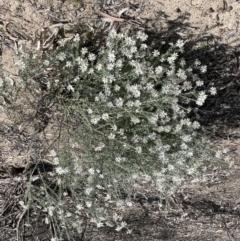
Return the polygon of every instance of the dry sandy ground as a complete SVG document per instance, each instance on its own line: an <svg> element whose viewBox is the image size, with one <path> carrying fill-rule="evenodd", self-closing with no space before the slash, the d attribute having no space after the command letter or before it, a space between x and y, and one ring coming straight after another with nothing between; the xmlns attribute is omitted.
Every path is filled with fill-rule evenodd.
<svg viewBox="0 0 240 241"><path fill-rule="evenodd" d="M126 21L113 23L113 28L135 28L153 30L160 32L177 33L180 37L187 38L201 45L215 43L216 48L224 44L227 57L226 62L235 70L230 73L218 66L218 55L213 51L211 56L217 56L214 60L218 68L211 73L219 72L218 79L214 73L212 79L220 83L221 97L214 100L215 107L221 109L228 104L226 117L220 119L220 123L226 130L223 139L219 138L219 143L230 147L235 163L230 170L223 170L215 175L213 183L203 186L189 185L183 188L183 192L189 197L188 201L180 198L176 200L183 209L167 211L156 209L155 203L148 200L143 204L145 208L137 201L126 220L132 229L132 234L118 233L111 230L100 230L96 235L91 234L91 230L86 234L89 240L141 240L145 241L158 240L210 240L229 241L240 240L240 229L239 224L240 216L240 190L238 184L240 180L239 147L239 124L238 119L233 116L238 114L239 98L239 64L240 28L239 24L240 18L240 1L234 0L126 0L119 1L115 0L50 1L44 0L0 0L0 20L12 22L21 31L31 37L26 43L33 48L37 47L37 35L44 27L48 27L57 22L69 21L70 27L74 28L80 24L86 24L90 27L93 26L102 27L102 20L99 11L118 17L119 11L128 8L121 16ZM1 59L4 71L12 77L17 79L17 73L14 64L18 59L17 53L21 47L22 41L12 41L3 29L0 33L2 53ZM21 163L21 158L25 161L31 155L28 150L20 154L12 149L21 139L11 137L2 147L2 159L4 163L17 159L20 167L26 163ZM0 240L16 240L14 231L11 226L9 229L3 229L0 234ZM30 237L25 240L49 240L49 236L38 234L37 228L34 232L35 238ZM3 208L6 188L1 181L0 196L1 194L0 211ZM235 87L228 90L228 81ZM201 57L211 62L208 55ZM109 22L105 23L105 28L109 28ZM202 111L202 117L209 110ZM6 176L0 171L0 178ZM1 113L1 120L6 118ZM206 42L196 42L201 39ZM7 132L2 131L1 135ZM207 41L210 37L211 42ZM46 232L50 231L46 228Z"/></svg>

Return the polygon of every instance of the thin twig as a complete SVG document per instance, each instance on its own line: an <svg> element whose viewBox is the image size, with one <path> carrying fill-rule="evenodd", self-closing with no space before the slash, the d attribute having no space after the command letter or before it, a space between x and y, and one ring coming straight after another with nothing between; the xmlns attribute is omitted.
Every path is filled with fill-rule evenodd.
<svg viewBox="0 0 240 241"><path fill-rule="evenodd" d="M20 217L18 221L16 229L17 235L17 241L20 241L19 227L22 220L28 209L29 208L25 208Z"/></svg>
<svg viewBox="0 0 240 241"><path fill-rule="evenodd" d="M236 241L236 240L233 234L232 234L227 226L226 222L223 216L221 215L222 220L224 225L225 230L226 230L230 241Z"/></svg>

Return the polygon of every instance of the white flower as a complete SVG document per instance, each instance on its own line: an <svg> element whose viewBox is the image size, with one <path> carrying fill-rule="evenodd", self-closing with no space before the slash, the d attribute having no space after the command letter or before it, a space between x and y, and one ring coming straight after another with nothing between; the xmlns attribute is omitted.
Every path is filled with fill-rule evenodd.
<svg viewBox="0 0 240 241"><path fill-rule="evenodd" d="M125 40L125 44L128 46L134 46L136 43L137 42L130 37L126 37Z"/></svg>
<svg viewBox="0 0 240 241"><path fill-rule="evenodd" d="M196 121L195 120L192 124L193 129L197 129L200 128L200 124Z"/></svg>
<svg viewBox="0 0 240 241"><path fill-rule="evenodd" d="M81 50L82 55L85 55L88 51L89 50L85 47L84 46Z"/></svg>
<svg viewBox="0 0 240 241"><path fill-rule="evenodd" d="M160 111L159 116L161 118L166 118L167 117L167 113L164 111Z"/></svg>
<svg viewBox="0 0 240 241"><path fill-rule="evenodd" d="M59 167L55 167L57 168L55 169L57 174L60 175L66 174L68 171L68 169L67 168L63 169L62 167L58 166Z"/></svg>
<svg viewBox="0 0 240 241"><path fill-rule="evenodd" d="M128 224L124 221L122 221L120 225L121 225L122 228L125 228L127 225Z"/></svg>
<svg viewBox="0 0 240 241"><path fill-rule="evenodd" d="M87 62L83 62L79 67L82 72L82 73L86 72L88 67L88 63Z"/></svg>
<svg viewBox="0 0 240 241"><path fill-rule="evenodd" d="M140 123L140 119L136 117L131 117L131 121L133 124L137 124Z"/></svg>
<svg viewBox="0 0 240 241"><path fill-rule="evenodd" d="M66 62L66 67L68 68L72 66L72 63L69 61Z"/></svg>
<svg viewBox="0 0 240 241"><path fill-rule="evenodd" d="M74 83L78 82L80 78L78 76L74 78L73 81Z"/></svg>
<svg viewBox="0 0 240 241"><path fill-rule="evenodd" d="M115 139L115 135L112 133L111 132L108 136L108 139L112 140Z"/></svg>
<svg viewBox="0 0 240 241"><path fill-rule="evenodd" d="M94 73L94 69L92 68L90 68L88 72L88 74L93 74Z"/></svg>
<svg viewBox="0 0 240 241"><path fill-rule="evenodd" d="M148 37L148 35L141 31L138 31L137 34L136 38L141 40L142 41L146 41Z"/></svg>
<svg viewBox="0 0 240 241"><path fill-rule="evenodd" d="M201 64L201 63L197 58L194 63L195 66L200 66Z"/></svg>
<svg viewBox="0 0 240 241"><path fill-rule="evenodd" d="M122 61L123 60L117 60L115 64L116 64L116 67L121 68L123 64Z"/></svg>
<svg viewBox="0 0 240 241"><path fill-rule="evenodd" d="M121 157L116 157L115 160L117 163L120 163L122 159Z"/></svg>
<svg viewBox="0 0 240 241"><path fill-rule="evenodd" d="M121 128L118 133L119 133L119 135L123 136L124 134L124 129Z"/></svg>
<svg viewBox="0 0 240 241"><path fill-rule="evenodd" d="M55 165L59 165L59 158L58 157L54 157L53 160L53 164Z"/></svg>
<svg viewBox="0 0 240 241"><path fill-rule="evenodd" d="M44 60L43 65L48 66L49 66L50 62L48 60Z"/></svg>
<svg viewBox="0 0 240 241"><path fill-rule="evenodd" d="M183 59L181 59L180 64L183 68L186 64L186 61Z"/></svg>
<svg viewBox="0 0 240 241"><path fill-rule="evenodd" d="M77 65L81 65L84 61L85 60L80 57L78 57L74 60L79 64Z"/></svg>
<svg viewBox="0 0 240 241"><path fill-rule="evenodd" d="M107 41L106 41L106 45L108 48L110 48L110 49L113 47L113 43L112 43L113 42L107 39ZM105 51L103 50L103 51ZM103 53L105 53L103 52Z"/></svg>
<svg viewBox="0 0 240 241"><path fill-rule="evenodd" d="M143 49L144 50L148 48L149 47L145 44L141 44L140 49Z"/></svg>
<svg viewBox="0 0 240 241"><path fill-rule="evenodd" d="M133 205L132 202L128 201L127 203L126 201L126 205L130 207Z"/></svg>
<svg viewBox="0 0 240 241"><path fill-rule="evenodd" d="M103 76L102 81L105 85L106 84L108 83L108 78L104 77Z"/></svg>
<svg viewBox="0 0 240 241"><path fill-rule="evenodd" d="M118 33L117 36L118 39L120 39L124 38L124 34L122 33Z"/></svg>
<svg viewBox="0 0 240 241"><path fill-rule="evenodd" d="M157 115L153 115L155 116L152 116L149 118L148 119L149 122L154 125L156 124L158 120L158 116Z"/></svg>
<svg viewBox="0 0 240 241"><path fill-rule="evenodd" d="M109 108L115 107L114 106L112 102L108 102L107 105Z"/></svg>
<svg viewBox="0 0 240 241"><path fill-rule="evenodd" d="M170 91L170 86L168 85L163 85L162 88L161 92L164 94L168 94Z"/></svg>
<svg viewBox="0 0 240 241"><path fill-rule="evenodd" d="M136 46L132 46L130 49L131 54L132 53L136 53L137 51L137 47Z"/></svg>
<svg viewBox="0 0 240 241"><path fill-rule="evenodd" d="M112 51L108 53L108 61L112 63L115 61L115 56L114 51Z"/></svg>
<svg viewBox="0 0 240 241"><path fill-rule="evenodd" d="M115 79L114 75L110 75L108 76L109 82L110 83L111 83L116 81L116 77Z"/></svg>
<svg viewBox="0 0 240 241"><path fill-rule="evenodd" d="M128 59L131 59L133 56L131 52L125 49L123 49L122 52Z"/></svg>
<svg viewBox="0 0 240 241"><path fill-rule="evenodd" d="M94 61L96 58L95 54L90 53L88 57L89 61Z"/></svg>
<svg viewBox="0 0 240 241"><path fill-rule="evenodd" d="M100 228L104 226L105 225L101 222L103 221L98 221L100 222L96 222L97 229L98 228Z"/></svg>
<svg viewBox="0 0 240 241"><path fill-rule="evenodd" d="M134 106L138 108L141 106L141 102L138 100L137 99L134 103Z"/></svg>
<svg viewBox="0 0 240 241"><path fill-rule="evenodd" d="M57 156L57 152L56 154L55 150L51 150L49 153L49 156L53 157Z"/></svg>
<svg viewBox="0 0 240 241"><path fill-rule="evenodd" d="M188 152L187 155L187 157L191 158L192 156L193 158L193 152Z"/></svg>
<svg viewBox="0 0 240 241"><path fill-rule="evenodd" d="M201 91L199 94L198 98L196 102L197 105L202 106L204 103L207 97L207 96L204 91Z"/></svg>
<svg viewBox="0 0 240 241"><path fill-rule="evenodd" d="M23 209L28 209L27 205L25 205L23 201L19 201L19 203Z"/></svg>
<svg viewBox="0 0 240 241"><path fill-rule="evenodd" d="M108 64L107 65L107 70L113 70L115 65L112 63Z"/></svg>
<svg viewBox="0 0 240 241"><path fill-rule="evenodd" d="M192 85L190 81L184 81L182 88L184 91L192 89Z"/></svg>
<svg viewBox="0 0 240 241"><path fill-rule="evenodd" d="M149 133L148 138L151 140L155 140L156 138L156 133L154 132L150 134Z"/></svg>
<svg viewBox="0 0 240 241"><path fill-rule="evenodd" d="M63 175L64 173L64 172L63 168L59 166L59 167L56 168L56 173L60 175Z"/></svg>
<svg viewBox="0 0 240 241"><path fill-rule="evenodd" d="M96 171L92 168L91 167L88 171L92 176L95 172Z"/></svg>
<svg viewBox="0 0 240 241"><path fill-rule="evenodd" d="M133 101L129 101L125 104L129 107L133 107L134 106L134 102Z"/></svg>
<svg viewBox="0 0 240 241"><path fill-rule="evenodd" d="M144 71L143 72L143 67L140 63L136 63L135 66L135 71L137 75L143 75Z"/></svg>
<svg viewBox="0 0 240 241"><path fill-rule="evenodd" d="M114 88L114 89L117 93L120 89L120 86L119 85L115 85Z"/></svg>
<svg viewBox="0 0 240 241"><path fill-rule="evenodd" d="M105 144L104 143L100 143L97 147L96 146L94 150L97 151L102 151L102 150L105 146Z"/></svg>
<svg viewBox="0 0 240 241"><path fill-rule="evenodd" d="M57 57L60 61L61 61L65 60L66 56L64 52L60 52Z"/></svg>
<svg viewBox="0 0 240 241"><path fill-rule="evenodd" d="M80 37L78 33L77 33L74 37L73 41L76 42L78 42L80 39Z"/></svg>
<svg viewBox="0 0 240 241"><path fill-rule="evenodd" d="M58 40L58 44L62 47L66 45L65 44L71 39L69 38L66 38Z"/></svg>
<svg viewBox="0 0 240 241"><path fill-rule="evenodd" d="M88 114L92 114L93 113L92 109L88 108L90 109L87 110Z"/></svg>
<svg viewBox="0 0 240 241"><path fill-rule="evenodd" d="M122 230L122 227L120 226L118 226L114 229L118 232Z"/></svg>
<svg viewBox="0 0 240 241"><path fill-rule="evenodd" d="M182 127L179 123L177 126L176 124L175 131L175 132L179 132L182 128Z"/></svg>
<svg viewBox="0 0 240 241"><path fill-rule="evenodd" d="M180 138L185 142L190 142L192 139L193 138L189 135L185 135Z"/></svg>
<svg viewBox="0 0 240 241"><path fill-rule="evenodd" d="M91 119L91 123L93 124L97 124L100 120L101 119L100 116L95 116L95 117Z"/></svg>
<svg viewBox="0 0 240 241"><path fill-rule="evenodd" d="M185 80L187 79L187 77L184 70L183 69L179 69L177 73L177 75L180 79Z"/></svg>
<svg viewBox="0 0 240 241"><path fill-rule="evenodd" d="M102 116L102 119L106 121L107 120L109 119L109 115L106 113L105 112Z"/></svg>
<svg viewBox="0 0 240 241"><path fill-rule="evenodd" d="M100 190L103 190L105 188L103 187L102 186L98 184L97 186L96 184L96 188Z"/></svg>
<svg viewBox="0 0 240 241"><path fill-rule="evenodd" d="M45 224L49 224L50 223L48 218L46 216L45 220Z"/></svg>
<svg viewBox="0 0 240 241"><path fill-rule="evenodd" d="M152 91L154 87L155 86L151 83L147 83L146 88L148 91Z"/></svg>
<svg viewBox="0 0 240 241"><path fill-rule="evenodd" d="M137 85L127 85L126 87L128 92L131 92L135 98L136 98L140 97L141 93L139 90L139 86Z"/></svg>
<svg viewBox="0 0 240 241"><path fill-rule="evenodd" d="M197 80L196 82L196 86L200 87L201 86L205 83L204 82L200 80Z"/></svg>
<svg viewBox="0 0 240 241"><path fill-rule="evenodd" d="M215 153L215 157L219 159L222 155L222 151L220 150L219 150Z"/></svg>
<svg viewBox="0 0 240 241"><path fill-rule="evenodd" d="M178 40L176 44L176 45L178 48L182 48L184 45L184 41L182 40Z"/></svg>
<svg viewBox="0 0 240 241"><path fill-rule="evenodd" d="M169 171L173 171L174 170L174 166L170 164L169 164L167 168L168 168Z"/></svg>
<svg viewBox="0 0 240 241"><path fill-rule="evenodd" d="M93 188L87 188L85 189L85 193L88 197L90 195L93 190Z"/></svg>
<svg viewBox="0 0 240 241"><path fill-rule="evenodd" d="M170 64L174 64L174 61L177 59L178 55L177 53L173 53L170 57L167 58L167 60L169 63Z"/></svg>
<svg viewBox="0 0 240 241"><path fill-rule="evenodd" d="M102 63L101 65L100 63L96 65L96 68L99 72L101 70L103 66L102 67Z"/></svg>
<svg viewBox="0 0 240 241"><path fill-rule="evenodd" d="M69 84L67 87L67 90L73 92L74 92L74 90L73 86Z"/></svg>
<svg viewBox="0 0 240 241"><path fill-rule="evenodd" d="M191 175L196 172L195 168L189 168L187 171L188 174Z"/></svg>
<svg viewBox="0 0 240 241"><path fill-rule="evenodd" d="M186 144L184 143L182 143L180 147L181 147L182 150L186 150L188 148Z"/></svg>
<svg viewBox="0 0 240 241"><path fill-rule="evenodd" d="M172 76L174 73L174 69L169 70L167 72L167 76Z"/></svg>
<svg viewBox="0 0 240 241"><path fill-rule="evenodd" d="M157 57L161 54L160 53L158 50L154 50L152 54L153 54L153 57Z"/></svg>
<svg viewBox="0 0 240 241"><path fill-rule="evenodd" d="M114 39L115 38L117 37L117 33L115 29L112 29L109 33L108 37L109 35L109 37Z"/></svg>
<svg viewBox="0 0 240 241"><path fill-rule="evenodd" d="M46 209L48 209L48 213L51 218L53 216L53 212L55 208L56 207L50 206Z"/></svg>
<svg viewBox="0 0 240 241"><path fill-rule="evenodd" d="M118 126L114 125L112 126L112 130L117 131L117 127Z"/></svg>
<svg viewBox="0 0 240 241"><path fill-rule="evenodd" d="M115 100L117 108L118 107L122 107L123 105L123 99L121 97Z"/></svg>
<svg viewBox="0 0 240 241"><path fill-rule="evenodd" d="M159 66L155 68L155 72L157 75L162 74L163 70L163 67L161 66Z"/></svg>
<svg viewBox="0 0 240 241"><path fill-rule="evenodd" d="M85 202L87 208L90 208L92 206L92 202L90 201L86 201L88 202Z"/></svg>
<svg viewBox="0 0 240 241"><path fill-rule="evenodd" d="M200 69L201 73L206 73L207 71L207 66L205 64L203 67L202 65Z"/></svg>
<svg viewBox="0 0 240 241"><path fill-rule="evenodd" d="M211 95L216 95L217 93L217 91L215 87L211 87L210 90Z"/></svg>

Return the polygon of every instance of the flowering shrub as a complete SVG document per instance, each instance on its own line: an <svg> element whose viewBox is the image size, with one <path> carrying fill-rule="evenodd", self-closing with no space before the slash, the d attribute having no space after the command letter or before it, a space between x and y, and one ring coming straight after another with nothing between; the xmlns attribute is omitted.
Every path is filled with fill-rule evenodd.
<svg viewBox="0 0 240 241"><path fill-rule="evenodd" d="M182 57L184 52L184 40L179 40L175 43L170 43L161 42L157 48L151 47L151 43L147 43L148 36L142 32L137 32L136 36L132 36L122 33L117 33L113 30L109 34L104 45L98 49L84 47L78 34L70 41L60 41L58 48L50 54L44 53L24 54L22 60L18 62L20 75L22 80L19 84L20 92L27 95L31 106L25 114L25 121L34 120L41 116L34 125L36 130L40 132L44 129L43 122L48 117L54 123L59 122L60 135L58 140L60 148L50 151L48 155L55 167L52 175L58 186L58 190L52 190L47 184L42 187L43 195L37 198L39 204L43 206L47 216L46 223L52 222L66 229L74 228L81 234L85 217L90 218L92 223L99 227L106 225L112 227L119 231L127 226L122 216L111 208L117 206L123 213L131 204L130 197L142 185L146 184L155 188L159 191L160 198L164 199L174 194L185 179L192 178L197 181L200 174L204 172L209 162L221 157L223 151L214 152L208 142L196 132L201 127L198 122L189 118L193 105L203 106L208 94L216 95L216 90L213 86L209 91L203 89L203 83L197 74L207 72L207 67L202 65L197 59L192 66L187 66L185 61Z"/></svg>

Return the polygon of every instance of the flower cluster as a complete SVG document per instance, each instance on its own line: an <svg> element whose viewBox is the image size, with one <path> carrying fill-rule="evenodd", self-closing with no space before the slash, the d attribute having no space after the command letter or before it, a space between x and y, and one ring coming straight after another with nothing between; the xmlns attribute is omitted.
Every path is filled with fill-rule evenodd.
<svg viewBox="0 0 240 241"><path fill-rule="evenodd" d="M201 106L206 102L208 92L201 89L205 83L199 78L198 73L205 73L207 68L197 59L192 66L188 66L182 56L184 52L184 40L178 40L175 44L163 42L155 47L147 43L148 37L144 32L138 31L135 37L112 30L106 40L106 44L99 49L92 51L85 46L81 46L81 39L77 34L70 43L61 43L54 53L41 61L40 68L42 72L40 76L46 82L39 82L38 88L42 90L34 93L41 93L41 101L54 107L64 122L60 127L67 126L67 130L61 130L59 141L62 148L57 155L55 151L50 151L49 155L54 165L54 174L63 194L70 187L76 211L68 212L59 210L50 203L46 211L51 219L55 211L67 218L72 217L75 221L75 228L81 232L81 222L80 217L85 213L97 227L108 226L115 227L116 231L126 230L126 222L114 212L110 215L108 210L115 205L122 210L127 209L127 204L122 203L119 197L120 192L132 193L140 184L146 184L157 189L162 195L168 196L174 193L186 178L194 177L205 170L206 164L215 158L220 158L223 153L213 151L210 145L205 143L203 139L198 137L199 122L189 118L193 106ZM32 72L28 75L24 73L26 66L32 65L30 60L26 65L22 62L17 63L27 84L38 75ZM216 87L211 87L209 91L211 95L216 95ZM67 195L59 195L61 199L66 200ZM26 76L30 76L30 81Z"/></svg>

